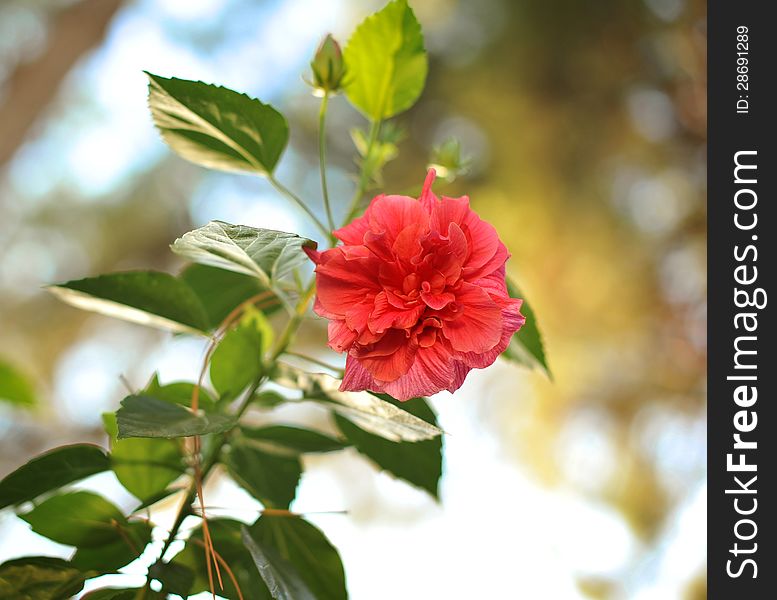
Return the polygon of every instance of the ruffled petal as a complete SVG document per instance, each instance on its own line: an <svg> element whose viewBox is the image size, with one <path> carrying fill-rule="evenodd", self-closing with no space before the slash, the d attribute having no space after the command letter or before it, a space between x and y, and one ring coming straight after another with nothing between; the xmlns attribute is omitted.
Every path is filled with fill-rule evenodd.
<svg viewBox="0 0 777 600"><path fill-rule="evenodd" d="M428 348L420 348L416 354L415 361L406 375L392 382L383 384L383 390L398 400L403 401L416 397L432 395L453 385L457 377L456 369L451 355L444 344L438 343Z"/></svg>
<svg viewBox="0 0 777 600"><path fill-rule="evenodd" d="M495 362L498 357L508 346L515 332L519 330L525 323L525 317L519 312L523 301L519 299L506 298L502 300L503 307L502 311L503 327L499 342L490 350L482 353L472 352L457 353L455 357L470 367L482 369L489 366Z"/></svg>
<svg viewBox="0 0 777 600"><path fill-rule="evenodd" d="M444 316L442 331L456 351L482 353L491 350L500 340L503 327L502 309L485 290L471 284L463 283L457 294L455 305L458 311L454 318L448 320Z"/></svg>

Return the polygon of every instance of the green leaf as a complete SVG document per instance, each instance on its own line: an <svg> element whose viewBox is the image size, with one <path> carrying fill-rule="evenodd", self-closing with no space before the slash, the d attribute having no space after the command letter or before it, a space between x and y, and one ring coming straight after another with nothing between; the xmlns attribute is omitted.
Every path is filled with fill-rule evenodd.
<svg viewBox="0 0 777 600"><path fill-rule="evenodd" d="M234 416L205 413L201 411L196 414L181 406L149 396L141 395L132 395L125 398L116 414L118 429L117 439L132 438L167 438L186 437L224 432L235 426L236 422Z"/></svg>
<svg viewBox="0 0 777 600"><path fill-rule="evenodd" d="M180 405L190 407L195 384L188 382L174 382L162 385L159 382L157 374L154 374L145 389L144 394L161 400ZM213 409L216 403L206 389L201 387L199 391L199 406L205 410Z"/></svg>
<svg viewBox="0 0 777 600"><path fill-rule="evenodd" d="M251 539L264 550L271 549L295 567L301 578L317 600L345 600L347 596L343 566L337 550L320 530L300 517L283 517L264 515L250 528Z"/></svg>
<svg viewBox="0 0 777 600"><path fill-rule="evenodd" d="M186 283L167 273L148 271L133 271L103 275L54 285L46 288L61 300L78 308L140 324L179 332L200 334L209 328L208 317L198 297Z"/></svg>
<svg viewBox="0 0 777 600"><path fill-rule="evenodd" d="M351 37L344 51L344 58L346 66L345 92L350 102L372 121L379 121L393 116L411 107L421 94L426 79L428 64L421 27L406 0L394 0L378 12L370 16L359 25Z"/></svg>
<svg viewBox="0 0 777 600"><path fill-rule="evenodd" d="M148 574L151 578L159 580L162 584L162 591L180 596L183 598L187 598L194 582L195 576L193 570L181 564L173 562L166 563L158 561L149 568Z"/></svg>
<svg viewBox="0 0 777 600"><path fill-rule="evenodd" d="M276 425L257 428L242 427L241 431L249 439L262 445L284 449L295 454L328 452L340 450L347 447L347 443L316 431L292 426Z"/></svg>
<svg viewBox="0 0 777 600"><path fill-rule="evenodd" d="M154 122L166 143L182 157L204 167L229 171L245 171L264 175L272 173L288 141L289 133L285 117L271 106L251 97L220 86L174 78L168 79L149 73L149 106Z"/></svg>
<svg viewBox="0 0 777 600"><path fill-rule="evenodd" d="M101 588L92 591L82 596L81 600L135 600L136 596L141 590L141 588ZM162 596L158 593L151 591L147 596L147 600L155 599Z"/></svg>
<svg viewBox="0 0 777 600"><path fill-rule="evenodd" d="M179 444L175 440L144 438L117 439L118 429L115 415L111 413L102 415L111 443L111 466L117 478L129 492L142 501L154 498L185 471Z"/></svg>
<svg viewBox="0 0 777 600"><path fill-rule="evenodd" d="M0 401L4 401L19 407L30 407L36 404L36 399L34 387L29 378L11 364L1 359L0 360Z"/></svg>
<svg viewBox="0 0 777 600"><path fill-rule="evenodd" d="M219 221L212 221L206 225L183 235L171 245L172 251L191 261L256 277L266 288L272 288L276 281L288 275L307 260L302 247L316 248L316 242L290 233L230 224Z"/></svg>
<svg viewBox="0 0 777 600"><path fill-rule="evenodd" d="M542 337L534 311L517 285L511 278L507 276L507 287L509 295L514 298L522 298L524 301L521 307L521 312L526 318L525 324L514 335L508 347L502 355L504 358L532 368L540 366L552 381L552 373L548 365Z"/></svg>
<svg viewBox="0 0 777 600"><path fill-rule="evenodd" d="M33 459L5 477L0 483L0 509L31 500L45 493L111 468L109 460L102 448L88 444L77 444L53 449Z"/></svg>
<svg viewBox="0 0 777 600"><path fill-rule="evenodd" d="M199 264L191 264L182 271L179 277L189 285L199 298L207 313L212 328L217 327L228 316L230 312L243 302L268 290L255 277L232 271ZM277 298L269 298L262 301L263 311L266 315L270 315L283 305Z"/></svg>
<svg viewBox="0 0 777 600"><path fill-rule="evenodd" d="M49 557L26 557L8 561L0 565L0 598L16 600L65 600L71 598L80 592L87 576L62 559Z"/></svg>
<svg viewBox="0 0 777 600"><path fill-rule="evenodd" d="M132 562L140 556L151 540L152 528L148 522L135 522L124 525L117 525L116 535L111 542L94 547L81 547L76 551L71 560L71 564L84 572L93 571L102 574L113 573Z"/></svg>
<svg viewBox="0 0 777 600"><path fill-rule="evenodd" d="M405 410L398 405L384 400L368 392L339 392L339 381L328 375L320 373L308 373L289 365L279 365L273 374L274 380L281 385L303 391L305 399L320 402L326 407L343 416L367 431L393 441L418 441L435 438L443 433L438 427L429 423Z"/></svg>
<svg viewBox="0 0 777 600"><path fill-rule="evenodd" d="M262 313L255 311L242 319L237 327L227 332L216 348L211 359L210 372L211 382L222 398L235 398L250 384L261 377L264 370L263 357L271 346L273 332Z"/></svg>
<svg viewBox="0 0 777 600"><path fill-rule="evenodd" d="M233 572L245 600L270 600L270 595L252 560L251 556L242 543L241 529L245 524L229 519L208 519L209 530L214 546ZM173 562L190 568L195 574L194 582L189 594L194 595L209 590L205 554L202 545L203 536L201 527L197 527L192 533L182 551L174 557ZM234 600L239 597L229 577L223 577L224 589L218 595Z"/></svg>
<svg viewBox="0 0 777 600"><path fill-rule="evenodd" d="M438 498L438 486L442 471L442 437L416 442L392 441L366 431L339 415L335 415L336 425L358 451L372 460L381 468L404 480L429 492L433 497ZM424 398L414 398L401 403L403 409L433 425L437 425L436 416ZM383 395L385 401L398 404L393 398Z"/></svg>
<svg viewBox="0 0 777 600"><path fill-rule="evenodd" d="M316 600L316 596L310 591L295 567L282 557L272 548L257 542L251 535L248 529L245 525L242 529L243 543L248 550L273 599L278 600Z"/></svg>
<svg viewBox="0 0 777 600"><path fill-rule="evenodd" d="M243 439L238 439L230 448L224 462L231 477L242 487L268 507L287 509L294 499L303 468L297 456L285 456L263 451Z"/></svg>
<svg viewBox="0 0 777 600"><path fill-rule="evenodd" d="M53 496L20 517L32 526L33 531L58 543L79 547L95 547L115 541L118 537L117 526L126 525L126 519L117 507L97 494L84 491L76 491Z"/></svg>

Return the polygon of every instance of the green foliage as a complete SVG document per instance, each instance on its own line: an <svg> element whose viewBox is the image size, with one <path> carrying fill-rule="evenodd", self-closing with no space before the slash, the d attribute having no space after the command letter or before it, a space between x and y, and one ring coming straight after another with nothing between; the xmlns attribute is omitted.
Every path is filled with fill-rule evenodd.
<svg viewBox="0 0 777 600"><path fill-rule="evenodd" d="M174 439L136 438L117 440L118 431L115 414L104 414L103 418L106 431L109 436L111 447L110 459L112 468L117 478L128 491L142 501L157 497L169 484L182 475L184 468L180 446Z"/></svg>
<svg viewBox="0 0 777 600"><path fill-rule="evenodd" d="M404 480L429 492L433 497L438 498L438 485L442 472L442 436L427 440L413 442L401 441L392 441L365 431L344 417L335 414L336 425L358 451L373 461L381 468ZM433 425L437 425L436 416L424 398L415 398L401 403L401 408ZM388 396L382 395L383 400L395 404L399 402Z"/></svg>
<svg viewBox="0 0 777 600"><path fill-rule="evenodd" d="M428 166L435 169L438 176L449 182L453 182L457 178L467 173L470 166L471 160L462 156L461 145L458 139L454 138L449 138L433 148L432 155Z"/></svg>
<svg viewBox="0 0 777 600"><path fill-rule="evenodd" d="M231 477L242 487L266 506L274 508L288 508L295 496L297 487L302 473L302 466L298 457L272 453L263 450L251 443L249 439L238 438L231 446L225 458L225 464Z"/></svg>
<svg viewBox="0 0 777 600"><path fill-rule="evenodd" d="M207 314L211 328L218 326L229 314L236 307L243 302L268 290L255 277L232 271L199 264L191 264L184 269L179 276L197 295ZM281 304L279 300L270 298L262 303L264 307L263 312L268 315L280 308Z"/></svg>
<svg viewBox="0 0 777 600"><path fill-rule="evenodd" d="M268 589L271 596L274 600L316 600L315 595L310 591L295 567L282 557L272 548L257 542L246 527L242 527L242 539Z"/></svg>
<svg viewBox="0 0 777 600"><path fill-rule="evenodd" d="M64 560L50 557L26 557L8 561L0 565L0 598L4 598L16 600L65 600L74 596L82 589L87 576Z"/></svg>
<svg viewBox="0 0 777 600"><path fill-rule="evenodd" d="M504 358L532 368L541 367L552 380L552 374L547 362L543 341L535 313L518 286L509 276L506 281L509 295L514 298L520 298L524 300L520 312L526 317L526 321L519 331L515 333L508 347L502 355Z"/></svg>
<svg viewBox="0 0 777 600"><path fill-rule="evenodd" d="M194 572L189 568L181 564L173 562L167 563L158 561L149 568L149 577L158 580L162 585L162 591L180 596L186 598L194 583Z"/></svg>
<svg viewBox="0 0 777 600"><path fill-rule="evenodd" d="M46 493L110 468L110 462L102 448L88 444L77 444L53 449L33 459L5 477L0 483L0 509L32 500Z"/></svg>
<svg viewBox="0 0 777 600"><path fill-rule="evenodd" d="M225 223L220 221L213 221L202 227L187 233L175 241L171 247L174 252L191 261L237 272L255 277L267 288L272 288L275 282L291 273L294 269L304 263L306 259L302 247L315 248L317 243L294 234Z"/></svg>
<svg viewBox="0 0 777 600"><path fill-rule="evenodd" d="M300 517L263 515L249 530L251 540L266 552L273 551L281 558L292 565L306 586L317 600L343 600L347 597L343 567L339 554L322 532L313 525ZM298 596L291 596L296 600Z"/></svg>
<svg viewBox="0 0 777 600"><path fill-rule="evenodd" d="M152 396L157 399L184 406L191 406L191 402L195 385L190 382L174 382L164 385L160 384L157 375L154 375L144 390L144 395ZM206 389L200 387L199 394L199 406L207 411L214 408L216 403Z"/></svg>
<svg viewBox="0 0 777 600"><path fill-rule="evenodd" d="M118 429L117 439L132 438L175 438L224 432L235 426L236 420L234 416L203 413L196 414L185 408L150 396L140 395L132 395L125 398L116 414Z"/></svg>
<svg viewBox="0 0 777 600"><path fill-rule="evenodd" d="M115 541L119 537L118 528L128 525L125 517L117 507L97 494L84 491L75 491L56 495L49 498L26 513L19 515L32 526L33 531L59 543L79 547L95 547Z"/></svg>
<svg viewBox="0 0 777 600"><path fill-rule="evenodd" d="M168 79L148 73L149 79L149 106L155 123L166 143L183 158L208 168L230 171L245 171L263 175L272 173L288 141L289 131L285 118L271 106L248 96L223 87L198 82L172 78Z"/></svg>
<svg viewBox="0 0 777 600"><path fill-rule="evenodd" d="M344 52L344 56L347 73L345 81L345 91L349 101L370 120L379 121L393 116L411 107L421 94L425 83L428 67L428 62L421 28L412 10L405 0L394 0L377 13L370 16L359 25L349 40Z"/></svg>
<svg viewBox="0 0 777 600"><path fill-rule="evenodd" d="M95 547L87 546L79 547L71 559L71 564L84 572L94 572L102 574L114 573L120 568L127 565L138 557L151 540L152 528L147 522L134 522L116 525L116 537L110 542L101 544Z"/></svg>
<svg viewBox="0 0 777 600"><path fill-rule="evenodd" d="M348 443L318 432L298 427L281 425L272 425L259 428L241 427L242 434L261 447L268 447L297 454L330 452L340 450L347 447Z"/></svg>
<svg viewBox="0 0 777 600"><path fill-rule="evenodd" d="M82 596L82 600L134 600L137 593L141 590L138 588L101 588L92 591ZM162 595L155 592L150 591L147 596L147 600L155 600Z"/></svg>
<svg viewBox="0 0 777 600"><path fill-rule="evenodd" d="M227 332L215 350L211 360L210 373L211 383L222 398L235 398L252 382L259 379L265 371L263 360L264 354L270 349L273 339L273 331L261 312L254 311L243 318L237 327Z"/></svg>
<svg viewBox="0 0 777 600"><path fill-rule="evenodd" d="M36 397L33 385L28 377L7 361L0 359L0 402L3 401L19 407L29 408L36 404Z"/></svg>
<svg viewBox="0 0 777 600"><path fill-rule="evenodd" d="M76 307L144 325L162 328L177 332L198 333L209 329L209 321L206 311L194 291L184 282L169 274L151 271L136 271L104 275L50 286L48 290L62 300Z"/></svg>

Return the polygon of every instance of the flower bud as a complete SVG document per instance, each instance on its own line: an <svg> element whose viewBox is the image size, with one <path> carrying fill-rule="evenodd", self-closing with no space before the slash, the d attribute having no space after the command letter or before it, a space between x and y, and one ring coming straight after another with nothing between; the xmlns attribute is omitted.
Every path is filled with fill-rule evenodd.
<svg viewBox="0 0 777 600"><path fill-rule="evenodd" d="M330 33L328 34L321 43L314 56L311 66L313 77L313 86L318 89L328 93L335 92L340 89L345 71L341 48Z"/></svg>

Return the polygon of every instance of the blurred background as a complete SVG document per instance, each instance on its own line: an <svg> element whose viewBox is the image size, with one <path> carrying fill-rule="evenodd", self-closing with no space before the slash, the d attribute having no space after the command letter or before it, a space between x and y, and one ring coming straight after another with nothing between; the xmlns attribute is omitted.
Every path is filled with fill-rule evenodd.
<svg viewBox="0 0 777 600"><path fill-rule="evenodd" d="M517 278L538 314L555 379L505 363L471 374L461 391L432 399L447 435L441 502L372 468L351 451L309 460L294 509L347 512L311 516L341 550L352 598L705 599L706 501L705 347L706 313L706 105L705 2L698 0L554 0L418 0L412 3L425 30L431 73L420 103L396 120L407 129L400 156L384 173L386 191L418 190L432 146L454 135L472 160L469 176L436 187L439 194L470 195L474 208L495 226L513 254L507 269ZM11 364L34 381L32 408L0 402L0 477L45 449L73 441L105 442L99 413L115 409L126 391L119 376L140 387L157 369L163 382L195 377L203 344L78 311L55 301L41 286L116 270L181 268L167 245L181 233L214 219L316 235L261 179L206 171L171 155L152 128L146 105L146 80L142 70L223 84L276 104L291 121L292 141L277 176L319 207L315 130L318 103L300 77L321 36L330 30L343 43L354 26L382 2L349 0L4 0L0 5L0 362ZM348 203L355 152L347 130L364 124L341 97L330 103L331 195ZM66 548L44 541L8 512L0 514L0 561L23 554L64 554ZM238 491L219 488L221 506L246 502Z"/></svg>

